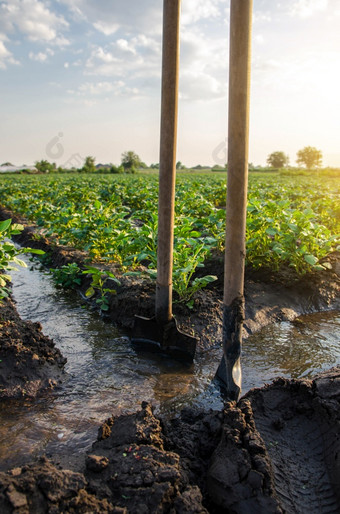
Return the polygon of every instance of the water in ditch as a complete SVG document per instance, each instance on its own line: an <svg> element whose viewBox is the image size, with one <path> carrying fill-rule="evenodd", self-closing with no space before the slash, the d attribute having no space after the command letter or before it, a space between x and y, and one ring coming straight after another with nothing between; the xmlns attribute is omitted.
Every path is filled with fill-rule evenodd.
<svg viewBox="0 0 340 514"><path fill-rule="evenodd" d="M28 268L22 268L13 274L13 291L18 311L22 318L41 322L43 333L52 338L67 360L65 377L61 389L34 401L24 400L0 403L0 470L23 462L41 454L64 456L78 455L88 449L96 437L98 426L109 416L132 412L139 408L143 399L154 404L157 412L167 416L174 416L183 407L193 405L205 408L222 408L222 403L219 392L211 383L221 358L221 349L217 348L197 356L193 364L188 366L155 354L136 353L127 336L82 304L81 300L75 293L62 291L56 288L50 276L39 269L39 265L30 263ZM244 341L242 358L243 380L243 392L269 382L277 376L292 378L306 377L340 363L340 313L334 311L300 317L292 323L286 322L269 326Z"/></svg>

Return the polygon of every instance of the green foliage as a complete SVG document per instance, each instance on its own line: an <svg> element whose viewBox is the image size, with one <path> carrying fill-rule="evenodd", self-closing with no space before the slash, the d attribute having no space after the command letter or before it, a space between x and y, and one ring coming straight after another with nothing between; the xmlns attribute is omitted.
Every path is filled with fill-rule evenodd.
<svg viewBox="0 0 340 514"><path fill-rule="evenodd" d="M58 268L49 268L52 274L57 285L67 288L74 288L81 285L81 270L77 264L78 263L72 262L74 263L69 263Z"/></svg>
<svg viewBox="0 0 340 514"><path fill-rule="evenodd" d="M136 170L140 167L141 163L141 159L140 158L135 152L131 151L127 151L122 154L121 158L122 158L121 164L126 172L132 173L136 173Z"/></svg>
<svg viewBox="0 0 340 514"><path fill-rule="evenodd" d="M124 172L124 167L122 165L117 167L118 166L112 165L110 167L110 173L117 174L125 173Z"/></svg>
<svg viewBox="0 0 340 514"><path fill-rule="evenodd" d="M95 162L95 158L91 156L87 156L85 159L85 161L81 171L88 173L92 173L96 171Z"/></svg>
<svg viewBox="0 0 340 514"><path fill-rule="evenodd" d="M227 169L227 165L224 166L224 167L220 165L217 164L215 165L211 168L213 172L214 171L225 171Z"/></svg>
<svg viewBox="0 0 340 514"><path fill-rule="evenodd" d="M289 157L284 152L280 151L275 151L270 154L267 159L267 164L273 168L284 168L288 166L289 162Z"/></svg>
<svg viewBox="0 0 340 514"><path fill-rule="evenodd" d="M182 170L186 169L186 166L181 163L181 161L178 161L176 164L176 170Z"/></svg>
<svg viewBox="0 0 340 514"><path fill-rule="evenodd" d="M109 310L109 301L108 294L115 294L116 290L110 287L107 287L108 282L110 281L120 285L120 282L116 278L114 274L108 271L103 272L97 268L89 266L82 273L91 277L91 283L85 294L86 298L90 298L97 294L96 303L100 309L100 310L105 311Z"/></svg>
<svg viewBox="0 0 340 514"><path fill-rule="evenodd" d="M54 171L55 171L56 167L55 163L50 163L46 160L40 160L42 161L37 161L35 162L35 166L40 173L48 173Z"/></svg>
<svg viewBox="0 0 340 514"><path fill-rule="evenodd" d="M327 255L334 247L336 239L330 231L316 223L316 216L312 209L308 208L302 210L293 208L289 200L269 200L265 202L251 201L248 206L247 231L255 236L247 239L248 262L257 267L268 266L277 271L283 263L288 263L300 274L304 273L311 268L316 270L325 269L319 262L320 258ZM266 217L259 216L259 212L265 209Z"/></svg>
<svg viewBox="0 0 340 514"><path fill-rule="evenodd" d="M0 184L0 197L3 204L35 221L45 236L53 238L55 242L87 251L92 260L107 263L114 262L120 264L125 272L145 273L145 268L150 276L155 276L157 265L157 214L158 176L150 174L132 176L125 174L85 175L52 175L4 177ZM337 248L337 235L340 231L339 182L337 177L317 176L304 176L263 173L250 174L248 201L247 235L247 264L259 268L265 266L275 270L283 266L291 266L300 274L313 270L321 269L320 260ZM224 174L208 172L209 174L182 173L177 177L174 246L174 267L173 278L174 290L182 301L190 302L195 288L207 285L204 280L195 281L197 277L196 269L204 266L212 252L224 251L225 239L225 226L226 178ZM104 286L98 282L99 288Z"/></svg>
<svg viewBox="0 0 340 514"><path fill-rule="evenodd" d="M307 146L297 152L297 157L296 162L300 165L304 165L308 169L312 169L321 166L322 162L322 152L314 147Z"/></svg>
<svg viewBox="0 0 340 514"><path fill-rule="evenodd" d="M0 301L9 296L8 284L11 280L11 276L7 273L16 269L16 265L27 267L26 263L18 257L20 254L29 252L40 255L44 253L43 251L29 248L21 248L17 249L14 244L7 239L15 235L20 234L23 229L23 226L19 224L12 224L12 219L7 219L7 220L0 222Z"/></svg>

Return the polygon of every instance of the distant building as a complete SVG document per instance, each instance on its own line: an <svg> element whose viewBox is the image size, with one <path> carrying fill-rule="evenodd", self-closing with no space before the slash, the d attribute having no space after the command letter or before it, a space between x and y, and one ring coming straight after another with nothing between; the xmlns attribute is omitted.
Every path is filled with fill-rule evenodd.
<svg viewBox="0 0 340 514"><path fill-rule="evenodd" d="M26 171L30 172L35 173L38 171L36 167L34 166L30 166L22 165L24 166L5 165L1 165L0 168L0 173L14 173L22 171Z"/></svg>
<svg viewBox="0 0 340 514"><path fill-rule="evenodd" d="M102 169L108 169L108 171L111 167L111 165L109 164L100 164L102 163L98 164L95 166L97 170Z"/></svg>

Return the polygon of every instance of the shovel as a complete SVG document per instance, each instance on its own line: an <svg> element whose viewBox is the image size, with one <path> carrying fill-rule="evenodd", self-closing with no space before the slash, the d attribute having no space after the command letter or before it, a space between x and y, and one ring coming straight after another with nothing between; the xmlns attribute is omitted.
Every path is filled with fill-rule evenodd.
<svg viewBox="0 0 340 514"><path fill-rule="evenodd" d="M178 330L175 319L172 314L172 279L174 228L175 185L176 171L176 154L179 58L179 42L180 0L164 0L163 9L163 40L162 73L161 126L158 215L157 275L155 317L150 319L139 316L135 316L134 326L131 339L132 343L142 343L151 349L156 348L176 358L192 362L195 354L197 339Z"/></svg>
<svg viewBox="0 0 340 514"><path fill-rule="evenodd" d="M249 118L250 60L252 5L252 0L231 0L230 17L230 53L229 76L229 110L228 133L228 171L226 225L226 241L224 287L223 330L223 357L216 374L223 393L230 400L238 400L241 392L241 366L240 361L244 315L244 284L246 209L247 201Z"/></svg>

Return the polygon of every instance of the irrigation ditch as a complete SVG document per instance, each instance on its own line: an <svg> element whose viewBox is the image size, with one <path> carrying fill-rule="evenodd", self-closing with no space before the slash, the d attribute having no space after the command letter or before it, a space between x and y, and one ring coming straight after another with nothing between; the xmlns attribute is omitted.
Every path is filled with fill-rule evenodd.
<svg viewBox="0 0 340 514"><path fill-rule="evenodd" d="M140 377L144 372L140 367L150 366L151 374L160 376L160 365L132 352L127 337L135 314L152 317L154 306L154 282L122 275L118 268L105 266L121 281L114 295L110 295L106 329L113 332L120 350L133 364L126 374L126 383L117 386L126 402L123 408L110 404L114 387L110 384L102 398L82 407L88 412L93 410L94 423L86 416L75 426L69 425L66 436L57 425L55 431L61 442L43 446L40 442L49 430L39 432L39 441L32 455L17 455L13 461L3 459L0 476L0 508L1 512L232 512L338 512L340 501L338 486L340 482L339 435L340 367L329 370L325 360L316 377L311 377L311 371L325 349L314 355L315 360L299 374L304 378L279 378L269 385L254 389L250 387L258 384L251 370L266 359L264 349L258 362L249 361L244 371L247 391L240 401L223 404L215 389L206 394L198 386L194 397L184 396L168 403L163 410L165 391L162 400L151 395L137 383L126 387L133 379L134 366ZM0 308L1 322L1 414L12 418L12 430L3 435L3 443L13 454L18 436L27 432L15 419L21 410L36 414L37 404L44 420L52 398L57 395L61 403L64 384L68 382L68 407L63 416L72 418L74 383L63 370L65 364L64 353L51 340L54 334L43 335L38 321L24 321L16 311L14 302L10 299ZM330 324L339 334L339 254L330 256L332 269L311 273L297 279L287 268L276 275L267 270L247 270L245 289L246 301L245 343L264 326L272 327L273 322L292 322L299 329L306 324L298 315L323 312L325 325ZM193 309L174 303L174 313L181 328L200 336L196 360L212 367L220 356L223 265L221 257L216 255L204 269L218 276L218 281L195 294ZM58 245L37 234L37 228L2 208L0 219L12 218L26 227L17 240L20 244L43 249L50 256L50 266L56 267L75 262L81 267L87 263L87 254ZM86 278L78 291L83 296L90 283ZM123 367L119 360L112 374L118 374ZM197 373L197 379L207 382L207 375ZM184 377L194 374L192 369L181 372ZM74 360L87 360L80 351ZM308 359L293 353L292 360ZM184 380L179 382L179 389L186 388ZM76 302L70 293L70 308ZM154 390L162 384L159 380L152 386ZM45 309L46 319L50 316L48 304ZM68 436L70 444L60 447ZM129 404L129 395L133 392L133 400ZM281 341L280 348L289 344ZM109 335L105 346L110 346ZM294 350L294 341L288 347ZM28 418L19 421L24 425Z"/></svg>

